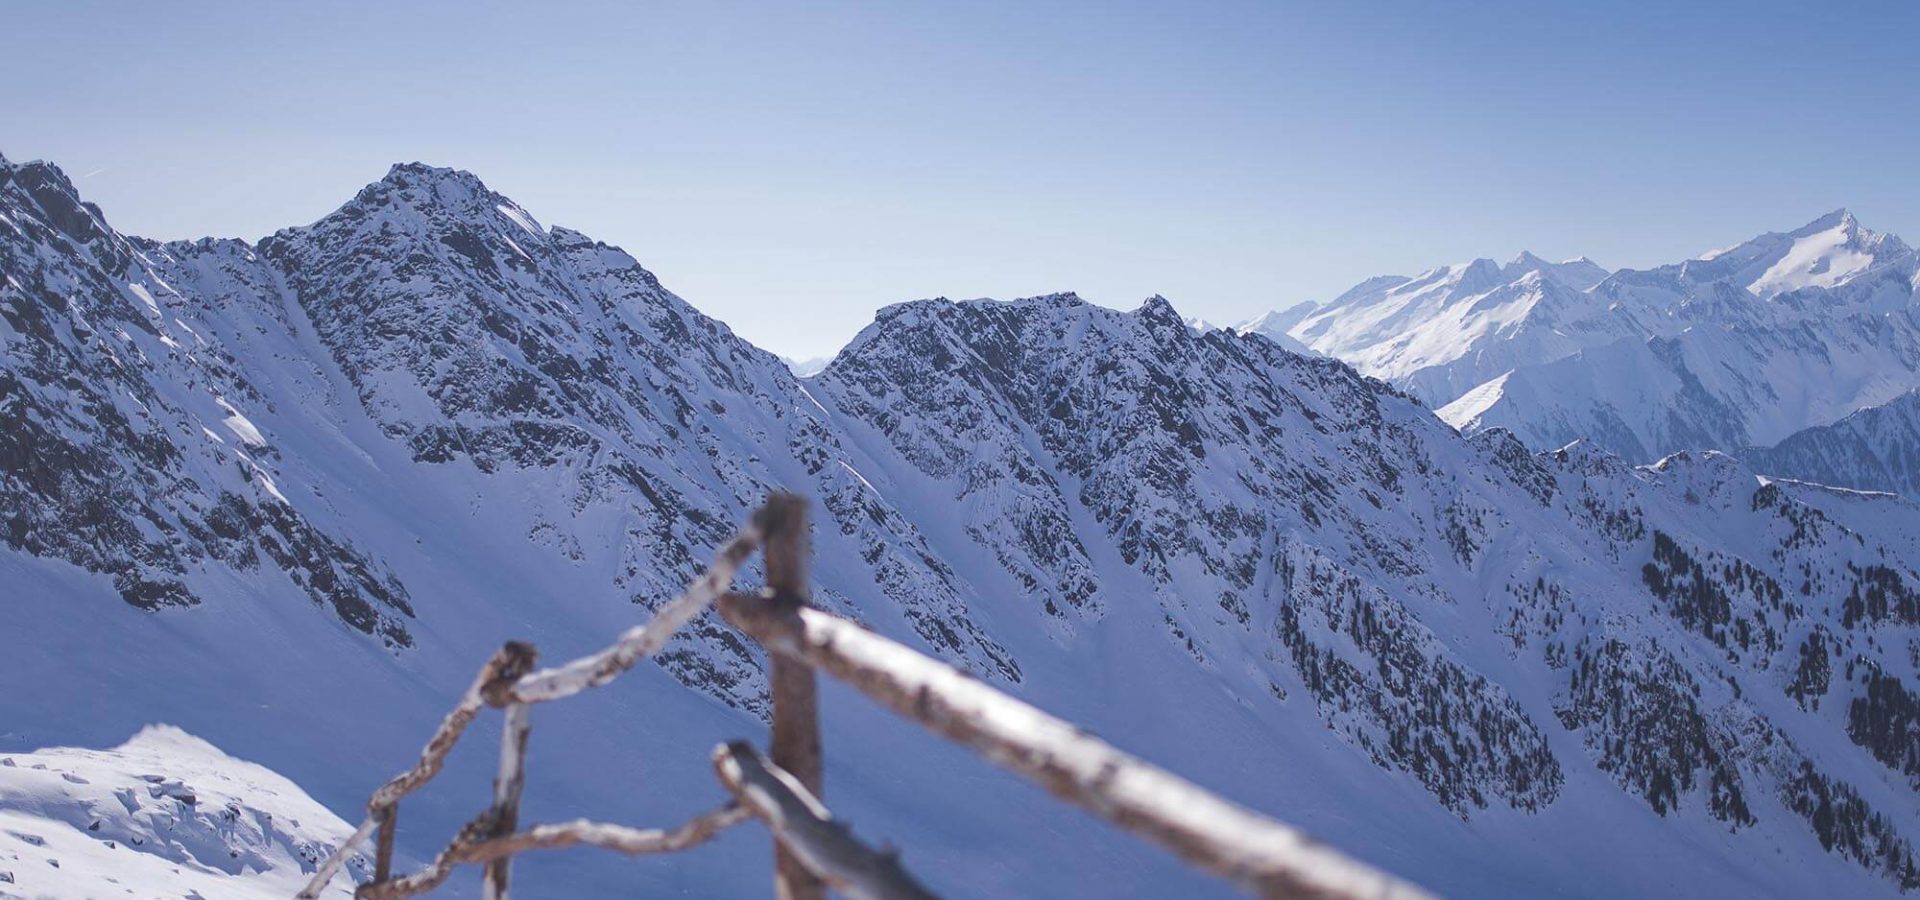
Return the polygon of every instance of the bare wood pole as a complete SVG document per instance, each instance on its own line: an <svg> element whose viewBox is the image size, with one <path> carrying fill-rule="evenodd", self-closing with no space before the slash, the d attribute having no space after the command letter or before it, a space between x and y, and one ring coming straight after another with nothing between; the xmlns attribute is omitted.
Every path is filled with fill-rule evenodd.
<svg viewBox="0 0 1920 900"><path fill-rule="evenodd" d="M833 819L827 809L791 775L766 760L749 743L743 741L718 746L712 754L717 775L743 806L766 824L780 846L790 848L794 857L836 889L855 900L933 900L936 896L914 881L899 864L896 853L871 849L855 838L844 824Z"/></svg>
<svg viewBox="0 0 1920 900"><path fill-rule="evenodd" d="M463 828L454 841L423 869L400 878L361 885L354 895L361 900L401 900L432 891L444 883L459 863L482 863L526 851L585 845L633 855L679 852L709 841L720 832L749 818L751 814L735 803L701 815L672 830L630 828L626 826L584 820L539 826L504 837L487 837L488 813Z"/></svg>
<svg viewBox="0 0 1920 900"><path fill-rule="evenodd" d="M731 592L720 599L719 609L728 621L775 654L810 664L852 686L893 711L983 755L1086 810L1260 896L1274 898L1419 898L1429 896L1417 888L1351 859L1298 830L1231 803L1183 779L1118 750L1074 726L907 647L816 609L784 608L761 597Z"/></svg>
<svg viewBox="0 0 1920 900"><path fill-rule="evenodd" d="M373 880L377 882L384 881L391 877L392 860L394 849L398 802L385 808L378 816L379 821L376 842L376 860Z"/></svg>
<svg viewBox="0 0 1920 900"><path fill-rule="evenodd" d="M314 875L305 888L296 895L296 900L317 900L321 892L350 856L353 848L357 846L371 835L376 825L376 818L369 814L356 829L329 857L317 866Z"/></svg>
<svg viewBox="0 0 1920 900"><path fill-rule="evenodd" d="M776 655L771 658L770 689L773 711L771 746L773 764L788 773L816 798L823 793L823 758L818 722L817 681L811 668L799 660ZM772 495L754 517L764 538L767 599L779 609L798 610L808 603L808 560L810 553L806 499L795 494L782 492ZM824 900L825 886L785 843L775 842L775 895L778 900Z"/></svg>
<svg viewBox="0 0 1920 900"><path fill-rule="evenodd" d="M751 814L741 806L731 803L725 807L703 814L672 830L646 829L581 820L565 823L542 825L512 835L488 840L462 848L458 854L462 861L482 862L535 849L546 849L585 845L633 855L678 852L706 842L723 830L751 818Z"/></svg>
<svg viewBox="0 0 1920 900"><path fill-rule="evenodd" d="M512 703L505 709L499 771L495 783L495 800L491 815L493 834L498 837L510 836L517 828L519 805L524 786L526 748L530 733L530 707L523 703ZM483 876L483 900L508 900L511 855L503 855L486 863Z"/></svg>
<svg viewBox="0 0 1920 900"><path fill-rule="evenodd" d="M695 578L679 596L659 607L648 621L627 630L609 647L563 665L530 673L513 685L509 696L502 699L526 703L550 702L605 684L632 668L641 659L657 653L677 630L705 611L730 584L736 572L761 544L761 533L757 521L739 532L719 550L711 567Z"/></svg>

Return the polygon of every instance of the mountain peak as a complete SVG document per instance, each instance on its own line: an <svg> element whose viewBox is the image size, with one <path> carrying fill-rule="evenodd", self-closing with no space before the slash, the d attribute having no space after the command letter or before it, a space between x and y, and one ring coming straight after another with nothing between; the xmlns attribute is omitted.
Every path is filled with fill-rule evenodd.
<svg viewBox="0 0 1920 900"><path fill-rule="evenodd" d="M1284 335L1293 327L1315 311L1319 306L1313 301L1304 301L1288 307L1269 311L1242 323L1232 330L1243 333L1256 332L1274 335Z"/></svg>
<svg viewBox="0 0 1920 900"><path fill-rule="evenodd" d="M381 181L398 186L430 185L444 183L454 183L484 191L486 187L477 176L466 170L428 165L419 161L394 163Z"/></svg>
<svg viewBox="0 0 1920 900"><path fill-rule="evenodd" d="M1185 321L1164 296L1155 293L1143 302L1134 313L1149 323L1173 323L1185 326Z"/></svg>
<svg viewBox="0 0 1920 900"><path fill-rule="evenodd" d="M1588 258L1583 256L1555 263L1529 251L1523 251L1501 269L1502 278L1511 281L1537 274L1540 280L1551 280L1580 291L1587 290L1606 278L1611 273Z"/></svg>
<svg viewBox="0 0 1920 900"><path fill-rule="evenodd" d="M1860 228L1857 218L1848 208L1842 207L1819 217L1806 225L1789 233L1790 236L1801 237L1838 228L1854 231Z"/></svg>
<svg viewBox="0 0 1920 900"><path fill-rule="evenodd" d="M477 175L462 169L434 166L419 162L394 163L381 179L367 184L352 199L326 218L344 216L351 220L377 218L386 223L407 222L406 229L423 228L428 231L479 228L481 232L498 230L510 240L544 242L553 238L545 228L513 200L490 189ZM576 233L569 233L574 243L592 243ZM507 248L514 255L522 255L519 249ZM282 233L301 230L285 229Z"/></svg>
<svg viewBox="0 0 1920 900"><path fill-rule="evenodd" d="M10 181L24 191L45 213L52 224L67 236L83 243L90 242L109 233L99 208L82 199L76 187L60 167L50 162L35 160L20 164L7 164L8 177L0 182L0 186Z"/></svg>
<svg viewBox="0 0 1920 900"><path fill-rule="evenodd" d="M355 196L355 202L371 206L397 205L418 208L443 208L464 213L473 207L490 206L512 206L511 201L491 191L479 177L466 170L432 166L417 161L393 164L383 178L366 186Z"/></svg>
<svg viewBox="0 0 1920 900"><path fill-rule="evenodd" d="M1446 277L1454 283L1461 292L1477 293L1493 289L1505 281L1500 264L1489 258L1477 258L1467 263L1455 265L1448 268Z"/></svg>
<svg viewBox="0 0 1920 900"><path fill-rule="evenodd" d="M1455 271L1465 273L1492 272L1497 273L1500 267L1496 261L1490 258L1480 257L1454 267Z"/></svg>

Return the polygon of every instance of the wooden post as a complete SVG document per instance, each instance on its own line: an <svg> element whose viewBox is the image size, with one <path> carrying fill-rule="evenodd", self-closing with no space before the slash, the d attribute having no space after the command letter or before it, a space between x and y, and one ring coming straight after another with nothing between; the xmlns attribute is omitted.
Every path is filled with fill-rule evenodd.
<svg viewBox="0 0 1920 900"><path fill-rule="evenodd" d="M817 681L812 669L803 661L771 653L770 691L773 709L771 757L774 765L793 776L815 798L823 796L823 762L818 720ZM810 554L807 501L799 495L784 492L773 494L755 516L763 538L768 598L779 608L794 611L808 604L808 563ZM775 895L778 900L824 900L825 886L786 845L775 842Z"/></svg>
<svg viewBox="0 0 1920 900"><path fill-rule="evenodd" d="M519 803L524 785L525 757L530 728L529 705L521 703L507 705L505 712L499 772L495 782L495 801L491 816L494 837L512 836L517 827ZM486 863L483 876L483 900L507 900L511 861L511 855L504 855Z"/></svg>
<svg viewBox="0 0 1920 900"><path fill-rule="evenodd" d="M394 849L398 803L385 808L378 816L379 822L376 843L376 856L374 882L384 882L391 877L392 860Z"/></svg>

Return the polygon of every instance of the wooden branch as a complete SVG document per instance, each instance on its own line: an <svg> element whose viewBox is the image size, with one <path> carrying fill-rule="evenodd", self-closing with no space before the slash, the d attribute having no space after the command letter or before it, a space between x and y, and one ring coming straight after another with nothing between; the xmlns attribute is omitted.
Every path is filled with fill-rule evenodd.
<svg viewBox="0 0 1920 900"><path fill-rule="evenodd" d="M772 703L771 751L773 764L786 772L816 798L823 796L822 744L818 724L817 679L811 668L799 661L777 656L770 661L769 690ZM810 554L806 500L793 493L776 493L764 504L754 518L763 535L767 595L778 605L795 608L806 605L808 597L808 558ZM825 900L825 885L784 843L775 842L775 900Z"/></svg>
<svg viewBox="0 0 1920 900"><path fill-rule="evenodd" d="M1176 776L1111 747L1074 726L1000 692L947 665L816 609L782 607L762 597L731 593L721 598L719 609L728 621L778 655L801 660L855 687L888 708L1032 780L1057 795L1263 897L1412 898L1427 896L1423 891L1351 859L1297 830L1220 798Z"/></svg>
<svg viewBox="0 0 1920 900"><path fill-rule="evenodd" d="M585 820L539 826L513 835L487 840L462 849L460 855L462 861L479 862L536 849L550 849L584 845L635 855L677 852L705 843L722 831L750 818L750 812L736 804L730 803L725 807L705 813L672 830L642 829Z"/></svg>
<svg viewBox="0 0 1920 900"><path fill-rule="evenodd" d="M487 699L489 694L497 694L500 686L524 675L533 663L533 647L519 642L509 642L485 665L433 734L413 767L390 780L375 791L368 805L368 814L354 833L321 864L305 888L296 896L297 900L315 900L356 846L369 836L385 813L401 799L435 777L443 767L445 759Z"/></svg>
<svg viewBox="0 0 1920 900"><path fill-rule="evenodd" d="M376 827L377 820L376 816L368 815L351 835L326 859L316 868L315 873L307 885L296 896L296 900L317 900L325 886L337 872L351 854L351 849L366 839Z"/></svg>
<svg viewBox="0 0 1920 900"><path fill-rule="evenodd" d="M402 877L359 885L354 892L355 900L397 900L416 896L435 889L445 882L460 861L460 850L485 840L494 833L490 810L462 828L454 840L421 870Z"/></svg>
<svg viewBox="0 0 1920 900"><path fill-rule="evenodd" d="M896 853L875 850L859 842L845 825L834 820L826 808L793 776L766 760L747 742L734 742L716 747L713 757L717 775L745 808L766 823L780 845L791 849L794 858L822 880L855 900L931 900L936 896L919 885L900 867Z"/></svg>
<svg viewBox="0 0 1920 900"><path fill-rule="evenodd" d="M749 812L733 803L700 815L671 830L642 829L585 820L537 826L526 831L495 837L486 836L493 823L490 810L462 829L459 837L421 870L403 878L359 886L355 896L361 900L401 900L428 892L443 884L459 864L485 864L526 851L585 845L636 855L678 852L706 843L721 832L750 818Z"/></svg>
<svg viewBox="0 0 1920 900"><path fill-rule="evenodd" d="M731 583L736 571L759 546L762 532L755 523L734 536L718 553L713 564L692 582L682 594L659 608L648 622L627 630L609 647L556 668L546 669L527 676L511 687L510 700L523 703L538 703L559 699L608 682L633 667L641 659L660 651L672 634L706 610Z"/></svg>
<svg viewBox="0 0 1920 900"><path fill-rule="evenodd" d="M512 703L505 710L499 770L495 783L495 797L492 815L495 836L511 835L517 826L519 805L524 786L526 749L530 732L529 705L521 703ZM486 864L483 876L483 900L507 900L511 856L502 856Z"/></svg>
<svg viewBox="0 0 1920 900"><path fill-rule="evenodd" d="M660 649L672 634L708 607L727 588L738 569L759 545L759 527L749 524L720 550L712 566L693 580L685 592L660 608L648 622L628 630L611 647L560 667L527 674L534 660L531 646L511 641L487 664L434 733L415 766L378 789L368 804L369 814L352 835L323 862L296 900L315 900L357 846L375 831L380 814L438 774L448 753L483 705L531 704L563 698L606 683Z"/></svg>

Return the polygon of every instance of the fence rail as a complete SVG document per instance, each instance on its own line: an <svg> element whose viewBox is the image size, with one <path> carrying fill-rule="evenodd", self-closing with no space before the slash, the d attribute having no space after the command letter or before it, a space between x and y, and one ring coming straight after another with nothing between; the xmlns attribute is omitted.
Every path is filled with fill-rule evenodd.
<svg viewBox="0 0 1920 900"><path fill-rule="evenodd" d="M356 848L370 837L376 840L375 875L354 891L359 900L396 900L433 890L461 864L480 864L487 900L507 900L512 857L531 850L587 845L634 855L687 850L750 818L761 820L775 839L774 892L782 900L817 900L830 887L857 900L919 900L934 897L902 868L895 854L863 845L823 804L816 672L842 680L897 714L972 750L1090 812L1254 894L1269 898L1424 898L1424 891L1345 856L1296 829L1232 803L923 654L808 605L806 500L783 492L770 497L686 591L602 651L551 669L534 670L535 648L511 641L489 660L428 741L415 765L376 789L360 826L315 871L299 900L316 899ZM731 802L668 831L585 821L517 828L533 706L605 684L661 649L673 633L715 604L726 621L769 651L773 721L770 759L745 742L726 743L713 751L716 776ZM484 705L504 709L500 762L492 803L417 872L395 877L391 870L399 802L437 776L447 756ZM764 553L767 588L756 595L730 591L733 576L757 550Z"/></svg>

